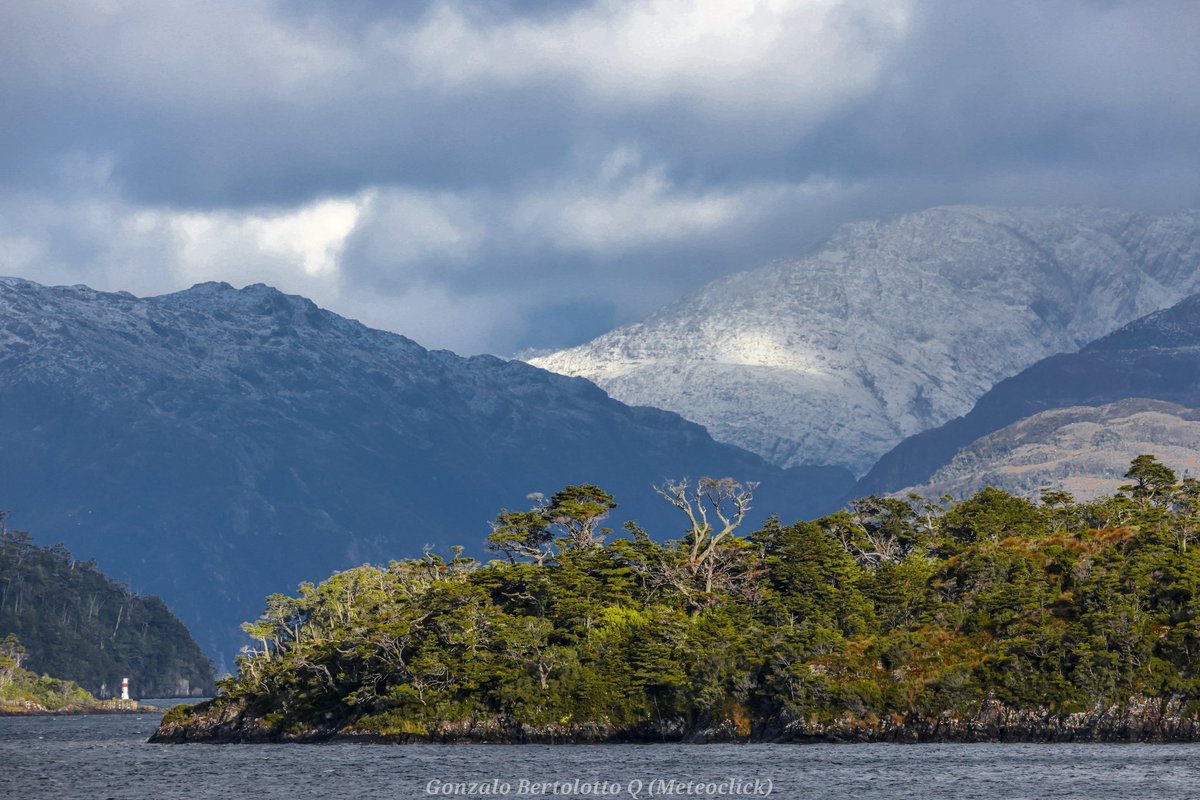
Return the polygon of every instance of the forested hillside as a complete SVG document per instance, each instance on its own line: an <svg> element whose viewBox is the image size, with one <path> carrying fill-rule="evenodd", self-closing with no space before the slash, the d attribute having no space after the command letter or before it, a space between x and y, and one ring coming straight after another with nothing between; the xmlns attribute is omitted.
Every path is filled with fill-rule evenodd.
<svg viewBox="0 0 1200 800"><path fill-rule="evenodd" d="M1035 503L990 488L955 504L868 497L829 517L789 525L773 520L747 537L737 531L752 489L729 479L660 487L690 527L683 539L661 545L633 525L623 538L606 541L600 525L612 499L596 487L571 487L527 511L505 511L496 518L491 543L500 558L485 566L460 554L350 569L292 597L272 596L262 617L246 629L259 645L212 703L167 715L159 740L318 739L337 735L415 741L775 740L1186 739L1200 737L1200 481L1178 477L1149 455L1138 457L1119 496L1083 504L1058 491Z"/></svg>
<svg viewBox="0 0 1200 800"><path fill-rule="evenodd" d="M157 596L139 596L105 576L92 561L77 562L63 546L38 547L28 533L4 530L0 524L0 637L14 634L24 647L23 664L30 671L76 682L100 698L119 694L121 678L129 677L134 696L153 697L211 694L213 687L213 667L183 625Z"/></svg>

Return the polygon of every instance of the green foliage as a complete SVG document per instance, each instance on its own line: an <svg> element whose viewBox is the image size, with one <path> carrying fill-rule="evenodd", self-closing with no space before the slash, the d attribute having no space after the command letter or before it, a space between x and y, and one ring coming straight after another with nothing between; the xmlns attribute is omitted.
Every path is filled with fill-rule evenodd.
<svg viewBox="0 0 1200 800"><path fill-rule="evenodd" d="M88 705L96 703L96 699L88 692L73 682L49 677L45 675L39 676L20 667L27 652L17 637L11 633L0 640L0 706L12 703L32 703L50 710L56 710L71 704Z"/></svg>
<svg viewBox="0 0 1200 800"><path fill-rule="evenodd" d="M22 658L28 669L77 682L96 695L109 696L119 693L120 679L127 676L139 696L171 696L193 690L208 694L213 688L213 668L185 628L157 596L141 597L107 579L94 562L78 562L63 546L37 547L27 533L4 530L0 525L0 635L18 636L27 651Z"/></svg>
<svg viewBox="0 0 1200 800"><path fill-rule="evenodd" d="M193 716L194 708L193 704L177 704L167 710L162 719L162 724L173 724L186 721Z"/></svg>
<svg viewBox="0 0 1200 800"><path fill-rule="evenodd" d="M545 517L549 522L562 528L570 545L580 549L598 546L610 530L596 527L616 505L611 495L593 485L586 484L579 486L569 486L553 495L545 510Z"/></svg>
<svg viewBox="0 0 1200 800"><path fill-rule="evenodd" d="M14 634L8 634L0 643L0 690L12 682L20 669L26 650Z"/></svg>
<svg viewBox="0 0 1200 800"><path fill-rule="evenodd" d="M1162 464L1153 455L1143 454L1135 458L1124 477L1131 479L1132 483L1121 487L1122 491L1128 492L1133 499L1143 505L1169 503L1176 486L1176 473L1168 467Z"/></svg>
<svg viewBox="0 0 1200 800"><path fill-rule="evenodd" d="M1015 536L1026 537L1036 536L1044 529L1046 522L1044 510L1023 498L1013 496L992 487L986 487L969 500L956 504L942 518L940 524L943 537L955 545L969 544L985 540L996 541Z"/></svg>
<svg viewBox="0 0 1200 800"><path fill-rule="evenodd" d="M524 557L539 565L554 557L557 549L558 553L596 548L602 545L604 539L612 529L596 527L616 505L611 495L591 484L569 486L553 495L548 503L540 493L529 496L536 503L530 511L516 511L502 510L492 525L492 532L488 539L488 550L504 554L511 562Z"/></svg>
<svg viewBox="0 0 1200 800"><path fill-rule="evenodd" d="M261 619L246 627L258 644L243 657L239 676L224 683L224 701L245 704L281 732L308 724L420 736L443 722L488 719L543 727L593 723L627 729L724 720L742 735L772 720L898 719L911 715L973 715L986 700L1062 714L1142 697L1200 699L1200 554L1186 546L1197 530L1197 489L1145 456L1134 462L1126 495L1083 505L1065 493L1047 493L1040 505L988 488L961 503L870 497L822 520L784 525L774 518L745 538L734 533L750 493L734 481L672 482L659 492L689 516L689 533L661 545L635 525L607 544L581 532L611 508L611 498L594 487L570 487L529 512L502 512L492 539L558 546L543 559L514 557L485 565L454 555L349 569L292 597L272 596Z"/></svg>

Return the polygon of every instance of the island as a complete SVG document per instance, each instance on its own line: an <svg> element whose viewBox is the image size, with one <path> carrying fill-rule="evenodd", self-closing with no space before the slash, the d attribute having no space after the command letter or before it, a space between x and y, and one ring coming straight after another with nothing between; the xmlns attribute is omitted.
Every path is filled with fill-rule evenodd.
<svg viewBox="0 0 1200 800"><path fill-rule="evenodd" d="M13 670L22 670L36 677L28 680L0 665L0 692L23 687L20 700L55 711L65 702L68 706L119 698L122 679L128 679L136 697L212 696L214 669L186 627L159 597L139 595L104 574L95 560L79 561L63 545L39 546L28 532L5 528L5 515L0 512L0 656Z"/></svg>
<svg viewBox="0 0 1200 800"><path fill-rule="evenodd" d="M27 651L15 635L9 634L0 640L0 716L14 716L56 714L94 714L156 712L160 709L136 701L116 698L98 699L74 682L36 674L21 667Z"/></svg>
<svg viewBox="0 0 1200 800"><path fill-rule="evenodd" d="M254 643L212 701L169 710L152 742L307 742L311 741L568 743L647 742L750 742L1195 741L1200 735L1200 481L1183 479L1148 454L1135 460L1118 495L1086 503L1054 490L1035 501L987 488L969 498L866 497L823 519L785 524L774 518L743 536L754 487L728 478L664 483L657 491L680 511L682 537L662 543L631 522L619 538L601 525L616 501L597 486L570 486L526 510L500 512L487 542L496 558L487 564L454 552L342 571L291 596L272 595L261 618L244 626Z"/></svg>

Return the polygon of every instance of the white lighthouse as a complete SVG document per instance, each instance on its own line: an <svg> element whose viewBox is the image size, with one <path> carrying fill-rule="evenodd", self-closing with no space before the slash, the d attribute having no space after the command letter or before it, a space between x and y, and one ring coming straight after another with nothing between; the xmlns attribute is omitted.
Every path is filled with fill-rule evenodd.
<svg viewBox="0 0 1200 800"><path fill-rule="evenodd" d="M121 700L126 701L130 700L129 693L129 679L126 677L122 678L121 691Z"/></svg>

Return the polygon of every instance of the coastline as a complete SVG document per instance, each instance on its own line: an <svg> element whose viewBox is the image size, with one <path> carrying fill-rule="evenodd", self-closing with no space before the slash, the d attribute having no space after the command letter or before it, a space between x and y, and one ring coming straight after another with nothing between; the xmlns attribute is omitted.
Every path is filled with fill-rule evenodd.
<svg viewBox="0 0 1200 800"><path fill-rule="evenodd" d="M1017 709L986 700L973 715L931 717L915 714L860 718L850 714L828 723L774 718L751 722L728 720L695 723L682 720L668 720L626 727L589 723L528 726L497 718L444 721L428 727L408 723L386 727L353 721L334 727L293 725L283 730L233 705L167 714L150 743L292 743L347 742L381 744L794 744L843 743L1183 743L1200 741L1200 720L1192 703L1184 698L1134 700L1124 705L1060 715L1044 709Z"/></svg>
<svg viewBox="0 0 1200 800"><path fill-rule="evenodd" d="M116 699L85 703L70 702L60 707L51 708L32 701L0 700L0 717L29 716L100 715L111 714L161 713L163 709L133 701L124 701Z"/></svg>

